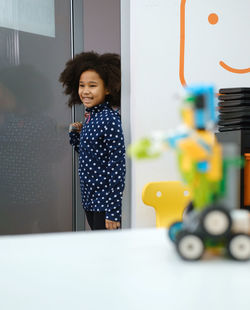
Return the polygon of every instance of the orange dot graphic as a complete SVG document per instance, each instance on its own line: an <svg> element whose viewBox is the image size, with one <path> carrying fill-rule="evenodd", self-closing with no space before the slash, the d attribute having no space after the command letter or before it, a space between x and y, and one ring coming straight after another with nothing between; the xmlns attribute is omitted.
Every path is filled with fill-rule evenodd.
<svg viewBox="0 0 250 310"><path fill-rule="evenodd" d="M214 25L218 22L218 18L219 19L217 14L213 13L212 13L208 16L208 20L210 24Z"/></svg>

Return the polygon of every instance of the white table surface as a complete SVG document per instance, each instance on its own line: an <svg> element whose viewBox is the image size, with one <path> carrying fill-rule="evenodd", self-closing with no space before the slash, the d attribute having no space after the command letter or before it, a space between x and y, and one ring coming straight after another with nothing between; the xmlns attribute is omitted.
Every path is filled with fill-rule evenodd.
<svg viewBox="0 0 250 310"><path fill-rule="evenodd" d="M0 238L0 310L7 310L47 310L82 309L86 310L117 309L184 310L217 310L250 310L250 262L242 263L224 259L208 259L193 263L182 261L177 255L173 246L166 236L165 230L159 229L141 229L104 232L89 232L33 235L34 236L8 236Z"/></svg>

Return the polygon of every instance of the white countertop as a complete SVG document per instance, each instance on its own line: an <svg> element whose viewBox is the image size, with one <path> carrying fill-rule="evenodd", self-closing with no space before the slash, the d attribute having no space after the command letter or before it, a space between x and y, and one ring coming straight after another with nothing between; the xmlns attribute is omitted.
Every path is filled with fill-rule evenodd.
<svg viewBox="0 0 250 310"><path fill-rule="evenodd" d="M166 231L162 229L141 229L139 230L127 230L104 232L90 232L49 234L18 236L8 236L0 238L0 310L7 310L57 310L82 309L86 310L115 309L155 310L159 309L172 310L250 310L250 262L236 262L228 259L220 258L208 259L197 262L185 262L180 259L171 243L166 236Z"/></svg>

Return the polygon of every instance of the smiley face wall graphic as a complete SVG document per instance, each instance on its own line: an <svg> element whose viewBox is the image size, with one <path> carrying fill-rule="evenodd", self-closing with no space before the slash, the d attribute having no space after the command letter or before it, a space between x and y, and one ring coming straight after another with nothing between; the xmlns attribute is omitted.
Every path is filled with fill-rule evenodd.
<svg viewBox="0 0 250 310"><path fill-rule="evenodd" d="M250 42L249 38L250 22L250 0L180 0L180 43L179 66L179 76L181 84L184 86L195 83L214 83L218 88L225 87L250 86Z"/></svg>

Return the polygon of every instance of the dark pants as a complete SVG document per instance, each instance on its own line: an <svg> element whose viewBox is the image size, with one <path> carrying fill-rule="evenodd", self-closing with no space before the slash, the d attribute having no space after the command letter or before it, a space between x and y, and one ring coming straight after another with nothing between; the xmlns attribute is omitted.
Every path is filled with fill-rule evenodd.
<svg viewBox="0 0 250 310"><path fill-rule="evenodd" d="M86 217L89 225L92 231L93 230L105 230L105 212L101 212L85 211Z"/></svg>

